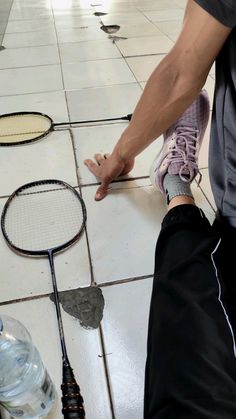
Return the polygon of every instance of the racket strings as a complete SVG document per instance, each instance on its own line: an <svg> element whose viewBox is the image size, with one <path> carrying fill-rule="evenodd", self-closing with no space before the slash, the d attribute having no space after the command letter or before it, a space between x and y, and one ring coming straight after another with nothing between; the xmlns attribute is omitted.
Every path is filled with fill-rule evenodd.
<svg viewBox="0 0 236 419"><path fill-rule="evenodd" d="M34 114L22 114L10 115L0 118L0 143L8 143L27 140L32 138L32 134L36 137L44 134L50 130L52 123L50 119L47 116Z"/></svg>
<svg viewBox="0 0 236 419"><path fill-rule="evenodd" d="M65 188L57 189L54 184L54 188L43 191L42 188L34 187L29 190L23 190L12 199L6 213L4 224L6 233L11 244L22 250L32 252L38 252L59 247L67 243L80 233L84 220L84 215L81 203L77 196L72 190Z"/></svg>

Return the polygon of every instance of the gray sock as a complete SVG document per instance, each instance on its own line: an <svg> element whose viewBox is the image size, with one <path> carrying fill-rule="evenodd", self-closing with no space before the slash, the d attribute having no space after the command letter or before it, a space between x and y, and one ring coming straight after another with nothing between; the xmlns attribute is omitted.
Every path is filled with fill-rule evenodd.
<svg viewBox="0 0 236 419"><path fill-rule="evenodd" d="M173 175L167 174L165 175L163 184L166 195L167 204L169 204L171 200L172 199L177 196L184 195L194 198L193 197L191 190L190 183L189 183L182 181L179 175Z"/></svg>

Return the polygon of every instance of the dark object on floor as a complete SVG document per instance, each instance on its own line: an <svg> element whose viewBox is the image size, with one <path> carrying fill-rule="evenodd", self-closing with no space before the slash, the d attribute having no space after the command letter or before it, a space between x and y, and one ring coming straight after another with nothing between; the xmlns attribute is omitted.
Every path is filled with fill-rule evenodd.
<svg viewBox="0 0 236 419"><path fill-rule="evenodd" d="M129 39L125 37L113 36L109 36L109 39L112 40L113 43L117 42L117 41Z"/></svg>
<svg viewBox="0 0 236 419"><path fill-rule="evenodd" d="M99 28L102 30L106 33L110 34L115 33L120 29L120 26L118 25L103 25Z"/></svg>
<svg viewBox="0 0 236 419"><path fill-rule="evenodd" d="M103 317L103 312L105 303L103 295L101 289L96 287L88 287L84 288L80 288L73 290L59 292L59 299L61 303L63 308L67 313L76 318L80 321L81 326L87 329L94 329L98 328ZM53 293L50 297L51 300L54 301L54 296Z"/></svg>
<svg viewBox="0 0 236 419"><path fill-rule="evenodd" d="M107 13L101 12L95 12L94 15L97 16L102 16L107 15Z"/></svg>

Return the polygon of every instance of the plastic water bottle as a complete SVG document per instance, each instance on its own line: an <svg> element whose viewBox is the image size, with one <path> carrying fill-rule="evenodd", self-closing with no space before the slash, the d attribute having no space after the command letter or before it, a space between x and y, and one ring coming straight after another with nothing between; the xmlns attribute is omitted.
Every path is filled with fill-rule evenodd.
<svg viewBox="0 0 236 419"><path fill-rule="evenodd" d="M53 405L55 398L55 389L50 377L42 362L39 352L32 343L30 335L26 329L21 323L14 319L4 315L0 315L0 403L10 414L14 418L20 418L24 419L45 417Z"/></svg>

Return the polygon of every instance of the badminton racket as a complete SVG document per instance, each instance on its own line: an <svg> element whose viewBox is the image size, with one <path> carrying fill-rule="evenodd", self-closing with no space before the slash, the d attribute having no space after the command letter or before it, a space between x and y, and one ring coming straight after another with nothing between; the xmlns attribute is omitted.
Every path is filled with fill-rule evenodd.
<svg viewBox="0 0 236 419"><path fill-rule="evenodd" d="M4 237L11 248L15 251L21 254L31 256L47 256L49 261L51 273L57 318L62 354L62 412L65 419L80 419L85 417L85 413L83 405L83 399L80 392L80 388L75 379L73 371L68 358L63 327L57 284L54 266L54 254L67 248L79 239L85 226L86 220L86 210L84 202L76 190L64 182L57 180L43 180L29 183L20 187L10 196L5 205L2 213L1 222L1 226Z"/></svg>
<svg viewBox="0 0 236 419"><path fill-rule="evenodd" d="M102 123L122 120L127 121L131 121L132 114L125 116L114 118L69 122L54 123L50 116L37 112L20 112L18 113L5 114L0 116L0 146L12 146L29 143L43 138L58 128L68 127L79 125L86 125L94 123Z"/></svg>

